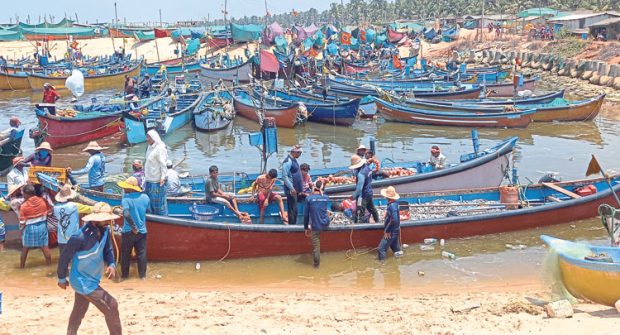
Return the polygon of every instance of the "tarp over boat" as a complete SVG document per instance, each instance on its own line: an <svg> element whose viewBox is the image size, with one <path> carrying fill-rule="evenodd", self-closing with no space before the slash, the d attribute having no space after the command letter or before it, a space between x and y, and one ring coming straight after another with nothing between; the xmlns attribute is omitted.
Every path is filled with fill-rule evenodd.
<svg viewBox="0 0 620 335"><path fill-rule="evenodd" d="M300 26L296 26L293 28L295 33L296 33L295 43L300 43L306 39L308 37L310 37L314 35L319 29L315 24L311 24L310 26L304 28Z"/></svg>
<svg viewBox="0 0 620 335"><path fill-rule="evenodd" d="M268 44L274 43L276 38L276 37L284 35L284 29L276 21L265 28L263 32L263 43Z"/></svg>
<svg viewBox="0 0 620 335"><path fill-rule="evenodd" d="M247 24L249 25L238 25L231 22L231 27L232 37L234 41L239 42L244 42L255 41L259 39L263 30L263 25Z"/></svg>

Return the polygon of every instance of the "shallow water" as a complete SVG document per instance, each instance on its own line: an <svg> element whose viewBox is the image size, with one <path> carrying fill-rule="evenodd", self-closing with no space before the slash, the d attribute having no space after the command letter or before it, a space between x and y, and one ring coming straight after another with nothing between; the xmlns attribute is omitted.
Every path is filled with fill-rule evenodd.
<svg viewBox="0 0 620 335"><path fill-rule="evenodd" d="M411 245L400 259L389 258L384 266L376 262L374 252L356 255L352 251L324 254L320 270L312 270L310 255L215 262L202 262L200 271L195 270L195 263L158 263L150 265L149 276L165 285L184 287L259 286L271 287L294 286L310 286L331 288L376 289L388 288L411 289L427 286L449 288L456 286L470 287L542 277L542 261L545 250L537 236L544 233L567 239L603 242L607 236L598 219L574 223L574 229L568 224L540 229L447 241L446 250L458 255L455 261L441 259L440 251L430 252L419 251L418 245ZM306 149L300 160L316 168L348 165L350 155L361 142L367 145L371 136L377 138L377 154L380 159L404 160L427 159L431 145L440 145L448 160L458 161L458 155L472 151L469 129L432 127L358 120L350 129L310 123L296 129L279 129L279 152L269 159L268 167L277 167L291 146L298 143ZM479 129L482 149L510 136L520 136L514 160L522 182L536 181L545 173L558 171L564 180L582 178L591 155L595 154L604 168L617 168L620 139L617 130L620 118L616 105L605 104L600 116L594 122L578 123L533 123L528 129ZM212 134L195 132L190 124L164 139L170 148L170 157L175 162L181 162L180 169L195 175L206 174L210 165L215 164L223 171L258 171L260 164L259 150L248 144L248 133L258 131L258 125L239 117L229 129ZM0 282L13 283L28 282L39 285L53 285L54 279L47 276L56 270L43 265L43 258L38 250L31 253L26 271L17 269L19 255L14 249L0 254ZM32 105L40 100L40 95L27 92L0 92L1 124L8 124L9 115L18 115L26 128L37 127ZM110 175L128 171L133 159L144 157L146 144L130 147L120 144L117 137L98 141L101 145L108 146L106 167ZM55 150L54 165L82 168L88 155L81 152L82 145ZM33 142L26 137L21 147L26 154L33 152ZM523 244L529 247L524 250L507 250L505 244ZM92 96L102 97L112 92L103 91L85 95L83 101L89 101Z"/></svg>

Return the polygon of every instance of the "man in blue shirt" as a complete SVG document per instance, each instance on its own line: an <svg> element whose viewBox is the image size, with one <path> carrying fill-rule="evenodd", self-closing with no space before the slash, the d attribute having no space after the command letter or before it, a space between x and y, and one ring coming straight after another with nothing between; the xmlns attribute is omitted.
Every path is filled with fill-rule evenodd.
<svg viewBox="0 0 620 335"><path fill-rule="evenodd" d="M366 160L357 155L352 155L351 160L351 165L349 169L353 170L353 174L356 178L356 189L351 199L356 201L356 214L354 218L355 222L360 222L366 209L371 213L375 223L379 223L379 216L373 202L372 175L372 171L366 161Z"/></svg>
<svg viewBox="0 0 620 335"><path fill-rule="evenodd" d="M296 223L298 212L297 206L300 194L303 193L303 181L300 166L297 160L301 155L303 151L300 145L294 145L289 154L284 160L282 166L282 173L284 185L284 190L287 200L287 211L289 224L295 225Z"/></svg>
<svg viewBox="0 0 620 335"><path fill-rule="evenodd" d="M385 214L384 229L384 233L382 238L378 247L378 259L383 262L385 260L387 249L391 248L395 255L398 256L402 253L400 246L400 220L399 205L397 201L401 196L396 192L394 187L390 186L387 188L381 190L381 195L387 199L388 199L387 209Z"/></svg>
<svg viewBox="0 0 620 335"><path fill-rule="evenodd" d="M110 279L116 275L116 269L110 230L106 228L112 221L120 217L113 214L110 206L105 203L97 203L93 208L93 212L82 219L87 223L78 232L70 238L60 257L57 270L58 280L58 286L64 290L68 285L67 279L68 265L72 262L71 272L69 276L71 285L75 292L75 299L68 326L67 334L76 334L83 318L87 311L90 303L94 305L104 314L107 326L110 334L122 334L122 328L116 299L99 286L103 273L104 263L107 267L106 274Z"/></svg>
<svg viewBox="0 0 620 335"><path fill-rule="evenodd" d="M129 177L127 180L117 183L124 191L122 202L124 222L122 229L121 258L121 279L127 279L129 275L129 269L131 257L131 251L135 248L138 266L138 274L141 279L146 279L147 262L146 253L147 232L146 221L146 213L150 203L150 199L141 189L135 177Z"/></svg>
<svg viewBox="0 0 620 335"><path fill-rule="evenodd" d="M305 236L311 237L313 252L313 267L318 268L320 264L320 237L321 231L327 229L330 223L330 219L328 215L328 207L330 200L328 196L323 194L323 181L317 181L313 188L313 193L306 198L306 204L304 208L304 217L303 221L305 233Z"/></svg>
<svg viewBox="0 0 620 335"><path fill-rule="evenodd" d="M89 158L85 167L77 171L71 171L70 167L66 169L71 173L71 176L74 176L88 174L88 188L94 190L102 192L103 191L105 172L105 156L100 152L106 148L102 147L95 141L91 141L83 151L87 152L91 155Z"/></svg>
<svg viewBox="0 0 620 335"><path fill-rule="evenodd" d="M70 201L76 198L77 192L73 190L70 184L65 184L55 196L56 203L54 205L53 212L58 221L57 241L59 250L61 255L70 238L79 231L79 214L85 214L90 213L92 207Z"/></svg>

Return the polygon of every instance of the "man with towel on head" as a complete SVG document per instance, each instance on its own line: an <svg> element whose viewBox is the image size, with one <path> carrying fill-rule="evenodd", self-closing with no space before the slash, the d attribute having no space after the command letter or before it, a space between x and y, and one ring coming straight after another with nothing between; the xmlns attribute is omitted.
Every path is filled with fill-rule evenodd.
<svg viewBox="0 0 620 335"><path fill-rule="evenodd" d="M145 178L146 182L144 191L148 196L150 200L149 213L166 216L168 213L166 195L166 175L168 170L166 164L168 157L167 149L165 144L161 139L156 130L152 129L147 132L147 141L149 145L147 149L144 168L145 172Z"/></svg>
<svg viewBox="0 0 620 335"><path fill-rule="evenodd" d="M67 171L73 176L88 174L88 188L92 190L103 192L105 172L105 156L100 152L107 147L102 147L95 141L91 141L83 151L84 152L88 152L90 156L85 167L76 171L72 171L71 167L67 167Z"/></svg>
<svg viewBox="0 0 620 335"><path fill-rule="evenodd" d="M348 168L352 170L353 174L356 178L356 189L354 193L351 197L351 199L356 201L356 213L354 219L356 223L360 222L365 210L368 210L371 214L375 223L379 223L379 216L373 202L372 175L372 171L370 167L366 162L367 161L356 154L351 156L351 164Z"/></svg>
<svg viewBox="0 0 620 335"><path fill-rule="evenodd" d="M437 145L433 145L431 149L431 155L429 159L429 163L435 170L444 169L446 165L446 157L441 153L440 149Z"/></svg>
<svg viewBox="0 0 620 335"><path fill-rule="evenodd" d="M22 250L20 260L20 268L24 268L28 254L30 249L41 248L47 265L51 265L51 254L48 245L48 238L47 216L51 213L51 209L48 205L47 201L36 195L34 185L28 184L22 187L22 193L25 201L19 207L19 220L22 231Z"/></svg>
<svg viewBox="0 0 620 335"><path fill-rule="evenodd" d="M94 205L91 213L83 218L84 226L70 238L60 257L57 268L58 286L62 289L66 289L68 285L67 279L69 262L73 263L69 276L69 281L75 292L75 298L73 308L69 320L67 334L73 335L77 333L82 320L86 313L91 303L104 314L109 333L115 335L122 335L122 328L116 299L101 287L100 282L103 274L104 264L107 268L105 272L108 278L114 278L116 274L116 267L112 243L112 237L108 227L118 216L112 213L112 208L108 204L100 202Z"/></svg>

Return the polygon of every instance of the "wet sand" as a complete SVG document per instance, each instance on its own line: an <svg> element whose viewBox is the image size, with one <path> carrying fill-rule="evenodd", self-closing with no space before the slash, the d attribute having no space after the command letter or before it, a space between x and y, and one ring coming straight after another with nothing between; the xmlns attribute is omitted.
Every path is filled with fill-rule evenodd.
<svg viewBox="0 0 620 335"><path fill-rule="evenodd" d="M373 292L338 290L243 289L209 290L159 286L155 280L139 281L134 279L118 284L104 281L103 285L119 302L124 333L129 334L344 334L576 334L587 332L591 334L616 334L619 314L613 308L582 303L575 306L575 315L570 319L548 319L542 306L531 303L545 302L547 291L536 282L506 286L499 283L480 291L460 292L456 286L452 292L434 292L431 287L422 288L420 292L395 291ZM5 288L2 315L0 319L0 334L64 334L73 301L73 292L50 288L20 288ZM103 316L91 306L81 326L81 334L98 334L107 333Z"/></svg>

